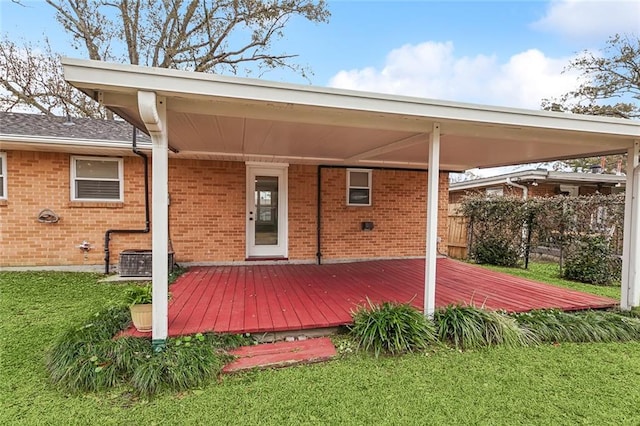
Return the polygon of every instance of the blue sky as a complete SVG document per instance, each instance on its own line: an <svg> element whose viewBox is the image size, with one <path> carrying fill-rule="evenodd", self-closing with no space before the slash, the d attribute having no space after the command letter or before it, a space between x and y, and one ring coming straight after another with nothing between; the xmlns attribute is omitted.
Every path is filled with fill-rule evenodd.
<svg viewBox="0 0 640 426"><path fill-rule="evenodd" d="M281 51L300 54L297 62L312 68L311 84L409 95L448 100L537 109L543 97L557 96L571 89L577 82L575 75L560 73L568 61L579 51L602 47L607 38L617 32L640 32L640 0L556 0L552 1L329 1L332 16L328 24L314 24L298 19L291 22L282 41L274 47ZM68 56L81 56L69 46L69 39L55 20L52 9L42 1L24 0L26 7L16 5L7 0L1 0L1 31L16 41L23 39L37 41L47 35L54 49ZM290 72L281 71L267 74L266 79L308 84L304 79Z"/></svg>
<svg viewBox="0 0 640 426"><path fill-rule="evenodd" d="M291 21L286 31L285 38L274 46L277 51L300 54L297 63L311 67L314 73L308 81L293 73L284 71L267 74L264 78L278 81L407 95L446 100L512 107L539 109L543 98L556 97L574 88L578 82L576 74L561 73L569 60L585 49L597 52L614 33L640 33L640 0L473 1L328 1L332 15L328 24L315 24L299 19ZM0 32L5 33L13 40L40 41L46 34L55 51L71 57L82 57L70 47L69 39L55 19L51 8L41 0L22 0L27 7L18 6L7 0L0 0ZM486 176L508 171L513 168L473 170L476 175Z"/></svg>

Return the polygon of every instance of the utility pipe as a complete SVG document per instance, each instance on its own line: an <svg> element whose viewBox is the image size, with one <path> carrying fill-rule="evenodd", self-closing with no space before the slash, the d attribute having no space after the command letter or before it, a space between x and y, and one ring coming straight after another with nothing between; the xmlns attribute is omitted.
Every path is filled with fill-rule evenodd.
<svg viewBox="0 0 640 426"><path fill-rule="evenodd" d="M149 233L150 229L150 218L149 201L148 188L149 184L148 161L148 156L144 153L137 149L137 129L133 127L132 147L133 153L139 156L143 159L144 169L144 185L145 207L145 225L144 229L110 229L105 232L104 243L104 248L105 274L109 274L110 270L110 242L111 234L118 233Z"/></svg>

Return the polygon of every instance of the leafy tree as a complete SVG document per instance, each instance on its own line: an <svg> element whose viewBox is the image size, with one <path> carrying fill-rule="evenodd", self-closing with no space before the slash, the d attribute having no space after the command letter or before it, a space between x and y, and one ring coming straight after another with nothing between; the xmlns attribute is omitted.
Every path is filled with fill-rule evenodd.
<svg viewBox="0 0 640 426"><path fill-rule="evenodd" d="M566 70L576 70L580 72L582 82L576 90L568 92L558 99L545 99L542 105L544 109L556 111L564 111L581 114L607 116L631 119L640 119L640 37L636 35L616 35L609 38L601 55L586 50L578 57L570 62Z"/></svg>
<svg viewBox="0 0 640 426"><path fill-rule="evenodd" d="M570 62L566 70L576 70L580 72L582 82L576 90L568 92L558 99L544 99L541 108L548 110L581 114L608 116L629 119L640 119L640 37L636 35L622 35L616 34L608 39L601 55L586 50L578 57ZM615 155L602 158L598 157L569 160L564 162L575 170L589 171L589 166L604 163L603 172L617 172L620 161L622 172L626 169L625 155Z"/></svg>
<svg viewBox="0 0 640 426"><path fill-rule="evenodd" d="M287 68L306 77L309 70L291 61L298 55L274 51L273 43L283 37L286 26L292 18L303 18L312 22L327 22L329 15L325 0L45 0L56 12L56 19L73 38L73 46L91 59L212 73L253 74L260 76L275 68ZM40 51L33 45L19 46L4 36L0 53L0 85L9 93L0 93L0 108L7 110L27 106L45 113L62 112L75 115L94 116L101 114L94 106L78 108L77 104L90 103L90 101L69 98L70 87L63 83L58 55L52 52L48 44Z"/></svg>

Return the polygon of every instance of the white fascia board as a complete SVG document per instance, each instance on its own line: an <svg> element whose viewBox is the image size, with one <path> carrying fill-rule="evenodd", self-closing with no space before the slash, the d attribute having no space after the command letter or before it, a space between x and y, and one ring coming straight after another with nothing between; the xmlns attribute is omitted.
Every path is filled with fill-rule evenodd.
<svg viewBox="0 0 640 426"><path fill-rule="evenodd" d="M97 61L62 58L65 80L81 89L111 91L123 93L141 90L150 91L169 97L177 95L185 96L236 99L290 105L299 105L418 117L427 120L439 120L462 121L499 125L552 129L578 132L640 137L640 123L629 120L552 112L490 106L425 99L405 96L379 94L339 89L298 85L235 77L103 62ZM430 124L425 122L425 130L430 130Z"/></svg>
<svg viewBox="0 0 640 426"><path fill-rule="evenodd" d="M543 181L573 183L606 184L614 185L619 183L624 184L626 177L624 176L584 173L558 172L539 170L528 171L502 175L492 177L476 179L461 182L451 183L449 187L449 192L488 187L497 185L504 184L508 177L514 182Z"/></svg>
<svg viewBox="0 0 640 426"><path fill-rule="evenodd" d="M449 192L456 191L473 189L482 187L486 187L505 184L508 177L515 182L527 180L532 180L541 181L547 179L548 172L544 170L532 170L530 171L526 171L483 178L475 179L467 181L451 183L449 186Z"/></svg>
<svg viewBox="0 0 640 426"><path fill-rule="evenodd" d="M549 172L548 180L559 181L567 181L587 183L597 184L600 183L608 183L612 184L623 183L626 181L626 176L619 175L584 173Z"/></svg>

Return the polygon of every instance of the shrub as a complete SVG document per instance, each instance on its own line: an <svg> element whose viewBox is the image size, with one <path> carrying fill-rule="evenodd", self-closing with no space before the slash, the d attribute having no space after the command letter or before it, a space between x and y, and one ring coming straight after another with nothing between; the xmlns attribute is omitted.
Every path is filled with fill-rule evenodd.
<svg viewBox="0 0 640 426"><path fill-rule="evenodd" d="M500 266L513 267L517 266L519 258L519 251L511 244L510 240L496 235L488 237L476 242L472 247L469 255L471 259L480 264L488 264Z"/></svg>
<svg viewBox="0 0 640 426"><path fill-rule="evenodd" d="M434 342L434 333L433 324L419 311L408 304L402 304L390 302L384 302L380 304L374 304L368 299L368 307L361 307L352 314L354 323L350 330L357 342L359 348L366 350L372 350L377 358L382 352L393 355L427 348L430 343Z"/></svg>
<svg viewBox="0 0 640 426"><path fill-rule="evenodd" d="M517 322L512 317L498 312L485 310L471 306L453 305L448 306L435 312L434 319L437 335L440 340L462 350L502 344L511 347L516 347L536 343L536 337L527 330L520 328Z"/></svg>
<svg viewBox="0 0 640 426"><path fill-rule="evenodd" d="M621 271L620 263L616 261L609 243L605 236L590 236L584 238L577 242L575 247L567 257L563 274L565 278L587 283L602 285L610 284L614 279L619 278Z"/></svg>
<svg viewBox="0 0 640 426"><path fill-rule="evenodd" d="M130 337L113 338L130 324L130 316L127 306L108 308L97 314L85 325L70 329L60 337L49 351L47 357L47 366L52 382L65 390L74 392L99 390L123 384L129 384L138 394L151 395L162 390L182 390L202 385L217 375L225 362L230 358L221 350L246 343L248 339L240 336L223 336L207 333L168 339L166 349L159 353L155 353L150 340Z"/></svg>
<svg viewBox="0 0 640 426"><path fill-rule="evenodd" d="M627 316L615 312L601 311L591 311L575 313L568 313L556 310L542 310L518 314L514 316L519 324L539 337L540 341L549 342L610 342L636 340L640 339L640 319Z"/></svg>
<svg viewBox="0 0 640 426"><path fill-rule="evenodd" d="M519 259L522 243L523 228L530 215L522 198L512 196L500 197L486 197L477 195L473 195L464 198L461 204L461 213L470 219L469 224L469 257L478 263L512 267L517 265Z"/></svg>
<svg viewBox="0 0 640 426"><path fill-rule="evenodd" d="M113 385L114 378L120 373L112 361L111 346L110 341L115 334L126 327L130 322L130 316L127 307L110 307L96 314L86 323L82 326L72 328L60 336L48 353L47 362L47 367L53 382L71 391L94 390Z"/></svg>

